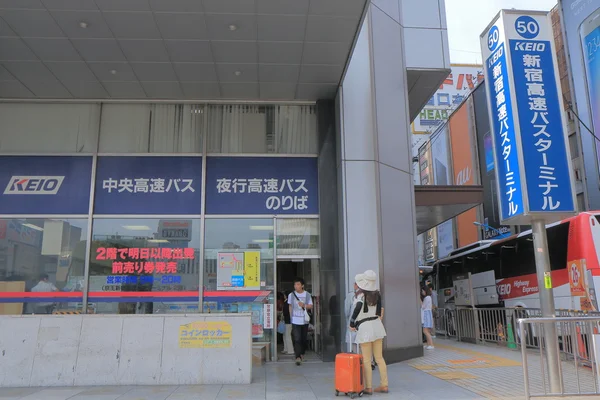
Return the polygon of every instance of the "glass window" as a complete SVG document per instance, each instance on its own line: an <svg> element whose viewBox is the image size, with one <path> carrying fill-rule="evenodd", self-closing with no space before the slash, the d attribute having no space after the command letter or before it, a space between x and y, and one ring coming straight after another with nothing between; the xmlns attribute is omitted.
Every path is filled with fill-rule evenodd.
<svg viewBox="0 0 600 400"><path fill-rule="evenodd" d="M277 256L319 256L319 219L286 219L277 219Z"/></svg>
<svg viewBox="0 0 600 400"><path fill-rule="evenodd" d="M87 219L0 219L0 315L39 314L48 314L65 312L82 311L82 292L84 284L84 277L87 230Z"/></svg>
<svg viewBox="0 0 600 400"><path fill-rule="evenodd" d="M199 219L95 219L93 223L89 283L89 305L96 313L125 314L178 313L198 311L200 223Z"/></svg>
<svg viewBox="0 0 600 400"><path fill-rule="evenodd" d="M274 304L273 248L274 236L273 219L207 219L205 231L204 290L204 311L214 313L252 312L253 336L254 341L266 342L271 341L273 329L264 329L264 304Z"/></svg>
<svg viewBox="0 0 600 400"><path fill-rule="evenodd" d="M0 151L7 152L73 153L96 151L98 129L100 118L100 104L51 104L37 103L33 104L19 103L1 103L0 108Z"/></svg>
<svg viewBox="0 0 600 400"><path fill-rule="evenodd" d="M312 106L281 105L275 106L251 105L210 105L205 108L208 120L208 153L266 153L289 154L316 154L318 150L317 133L317 122L316 107Z"/></svg>
<svg viewBox="0 0 600 400"><path fill-rule="evenodd" d="M202 107L197 105L167 104L103 104L99 148L99 152L110 153L145 153L149 152L182 153L198 153L202 151Z"/></svg>

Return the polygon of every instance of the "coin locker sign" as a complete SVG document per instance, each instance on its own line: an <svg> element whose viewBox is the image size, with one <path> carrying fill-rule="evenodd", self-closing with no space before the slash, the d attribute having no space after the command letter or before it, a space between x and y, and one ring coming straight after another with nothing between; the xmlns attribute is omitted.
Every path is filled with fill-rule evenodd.
<svg viewBox="0 0 600 400"><path fill-rule="evenodd" d="M180 325L179 332L179 348L227 348L231 347L232 333L231 325L227 322L223 321L199 321L188 324Z"/></svg>

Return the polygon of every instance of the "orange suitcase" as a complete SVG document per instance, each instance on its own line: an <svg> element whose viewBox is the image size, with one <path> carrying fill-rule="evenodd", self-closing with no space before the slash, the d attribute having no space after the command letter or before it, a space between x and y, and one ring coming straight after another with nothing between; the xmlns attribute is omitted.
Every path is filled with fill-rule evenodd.
<svg viewBox="0 0 600 400"><path fill-rule="evenodd" d="M362 355L349 353L344 353L340 354L337 354L335 362L335 393L337 397L341 393L348 395L352 398L358 397L362 397L364 393L363 360Z"/></svg>

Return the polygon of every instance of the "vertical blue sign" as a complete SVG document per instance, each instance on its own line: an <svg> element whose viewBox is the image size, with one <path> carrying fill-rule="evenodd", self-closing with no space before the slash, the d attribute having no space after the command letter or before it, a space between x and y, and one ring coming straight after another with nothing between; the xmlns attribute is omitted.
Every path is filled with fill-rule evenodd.
<svg viewBox="0 0 600 400"><path fill-rule="evenodd" d="M507 60L504 43L500 43L486 61L486 76L491 104L491 110L494 139L494 150L497 162L496 167L498 180L500 203L501 221L516 217L524 213L523 197L518 157L518 145L515 132L511 93L509 85L507 65ZM493 35L498 35L498 28L493 27L489 34L490 38L489 44L493 42Z"/></svg>
<svg viewBox="0 0 600 400"><path fill-rule="evenodd" d="M560 106L559 92L556 81L551 43L543 40L513 40L509 41L510 45L521 138L525 174L529 207L529 212L575 212L575 207L572 192L569 163L563 128L562 113ZM524 38L532 34L523 34Z"/></svg>

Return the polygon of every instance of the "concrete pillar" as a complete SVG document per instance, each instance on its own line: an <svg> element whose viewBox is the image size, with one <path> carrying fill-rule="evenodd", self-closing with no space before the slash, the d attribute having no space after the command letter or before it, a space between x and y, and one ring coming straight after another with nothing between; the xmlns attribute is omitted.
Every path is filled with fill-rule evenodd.
<svg viewBox="0 0 600 400"><path fill-rule="evenodd" d="M342 200L341 215L342 240L340 244L341 261L346 275L346 292L350 292L355 274L371 269L378 271L385 310L385 324L388 334L385 344L385 357L390 363L422 355L421 330L416 243L416 223L410 140L408 94L402 27L400 23L400 8L396 2L373 0L361 30L337 99L341 103L339 150L340 196Z"/></svg>

